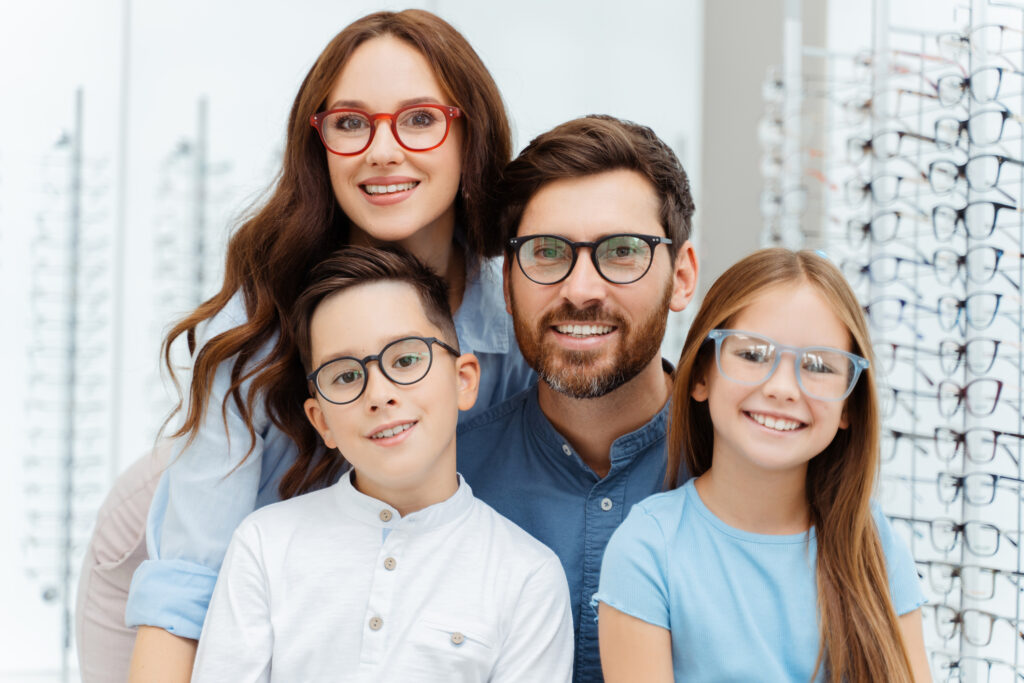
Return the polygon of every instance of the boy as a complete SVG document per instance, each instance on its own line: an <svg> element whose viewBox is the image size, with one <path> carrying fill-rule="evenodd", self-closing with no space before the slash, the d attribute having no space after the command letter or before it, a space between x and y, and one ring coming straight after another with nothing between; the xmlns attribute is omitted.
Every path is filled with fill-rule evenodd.
<svg viewBox="0 0 1024 683"><path fill-rule="evenodd" d="M227 552L200 639L193 681L569 681L571 674L573 632L565 575L555 554L476 498L456 471L455 437L458 413L474 404L480 369L475 356L459 354L444 281L410 256L395 251L350 247L335 253L312 272L311 282L295 305L293 330L313 396L304 402L307 416L329 449L337 449L352 467L336 485L257 510L239 526Z"/></svg>

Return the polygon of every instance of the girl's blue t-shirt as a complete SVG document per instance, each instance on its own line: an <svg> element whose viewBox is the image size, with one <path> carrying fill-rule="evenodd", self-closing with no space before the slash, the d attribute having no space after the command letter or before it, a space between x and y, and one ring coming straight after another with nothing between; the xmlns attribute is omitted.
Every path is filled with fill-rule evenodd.
<svg viewBox="0 0 1024 683"><path fill-rule="evenodd" d="M696 682L812 680L819 644L816 580L816 539L814 530L794 535L762 535L735 529L722 522L703 504L691 480L681 488L652 496L637 504L611 538L604 555L599 588L592 605L603 602L620 611L670 631L675 679ZM913 611L925 602L913 558L880 509L872 504L872 512L886 561L891 597L898 616ZM821 669L815 681L825 681Z"/></svg>

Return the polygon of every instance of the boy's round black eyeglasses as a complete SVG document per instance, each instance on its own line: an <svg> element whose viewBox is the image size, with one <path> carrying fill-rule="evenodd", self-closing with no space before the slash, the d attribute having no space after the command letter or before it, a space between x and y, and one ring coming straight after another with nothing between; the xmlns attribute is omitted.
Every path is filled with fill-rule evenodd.
<svg viewBox="0 0 1024 683"><path fill-rule="evenodd" d="M507 247L515 257L523 274L532 281L539 284L555 284L564 280L569 276L577 262L579 248L587 247L590 251L590 258L598 274L605 280L614 284L629 284L642 278L648 271L653 261L654 250L658 244L671 245L671 239L649 235L623 233L607 235L595 241L572 241L562 236L545 234L510 238L507 242Z"/></svg>
<svg viewBox="0 0 1024 683"><path fill-rule="evenodd" d="M378 353L359 358L350 356L335 358L324 363L308 375L307 379L314 384L318 393L328 402L339 405L351 403L358 399L366 389L369 362L376 361L382 374L393 383L399 385L409 385L420 381L428 374L432 364L432 345L436 344L456 357L460 355L459 351L443 341L434 337L422 337L410 336L390 342Z"/></svg>
<svg viewBox="0 0 1024 683"><path fill-rule="evenodd" d="M393 113L379 113L371 114L362 110L350 108L341 108L320 112L311 116L310 123L318 132L322 142L329 152L343 156L353 156L364 152L371 144L377 129L379 121L384 120L390 124L391 132L400 146L410 151L421 152L438 148L446 139L453 119L463 116L461 110L453 106L426 103L406 106Z"/></svg>

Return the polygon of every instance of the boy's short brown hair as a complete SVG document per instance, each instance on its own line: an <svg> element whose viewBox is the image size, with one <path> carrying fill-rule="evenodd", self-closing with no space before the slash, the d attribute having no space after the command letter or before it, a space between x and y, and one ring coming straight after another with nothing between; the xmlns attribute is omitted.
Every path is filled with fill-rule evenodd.
<svg viewBox="0 0 1024 683"><path fill-rule="evenodd" d="M410 284L417 293L427 319L438 328L444 341L458 348L458 342L453 319L449 307L447 282L410 254L395 247L374 248L355 246L348 246L334 252L312 270L306 287L296 301L292 314L294 340L306 373L313 371L310 326L314 312L325 298L355 286L382 281L392 281ZM387 310L382 308L381 315L388 315Z"/></svg>

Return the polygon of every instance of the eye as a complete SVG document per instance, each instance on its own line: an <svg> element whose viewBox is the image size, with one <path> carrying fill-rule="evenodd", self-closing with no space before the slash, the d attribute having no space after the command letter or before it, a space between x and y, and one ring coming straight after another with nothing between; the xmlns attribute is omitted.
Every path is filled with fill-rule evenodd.
<svg viewBox="0 0 1024 683"><path fill-rule="evenodd" d="M364 131L369 125L369 121L363 116L353 113L342 113L335 116L330 122L331 127L340 132L351 133Z"/></svg>
<svg viewBox="0 0 1024 683"><path fill-rule="evenodd" d="M775 352L771 345L763 344L751 344L749 345L735 348L734 355L743 360L754 363L766 363L771 361Z"/></svg>
<svg viewBox="0 0 1024 683"><path fill-rule="evenodd" d="M845 374L844 369L845 365L849 363L845 356L835 352L823 351L807 351L802 354L801 363L801 369L807 372L819 375L830 375Z"/></svg>
<svg viewBox="0 0 1024 683"><path fill-rule="evenodd" d="M409 352L396 357L392 365L393 368L402 370L403 369L409 369L419 364L426 359L426 354Z"/></svg>
<svg viewBox="0 0 1024 683"><path fill-rule="evenodd" d="M565 244L555 240L543 240L540 239L531 241L529 254L537 261L544 261L561 260L566 258L567 248Z"/></svg>
<svg viewBox="0 0 1024 683"><path fill-rule="evenodd" d="M438 123L441 117L440 111L430 108L421 108L407 111L403 113L399 121L399 125L410 128L428 128Z"/></svg>
<svg viewBox="0 0 1024 683"><path fill-rule="evenodd" d="M362 368L346 368L340 369L331 374L329 383L338 386L346 386L362 382L363 378L363 373Z"/></svg>

